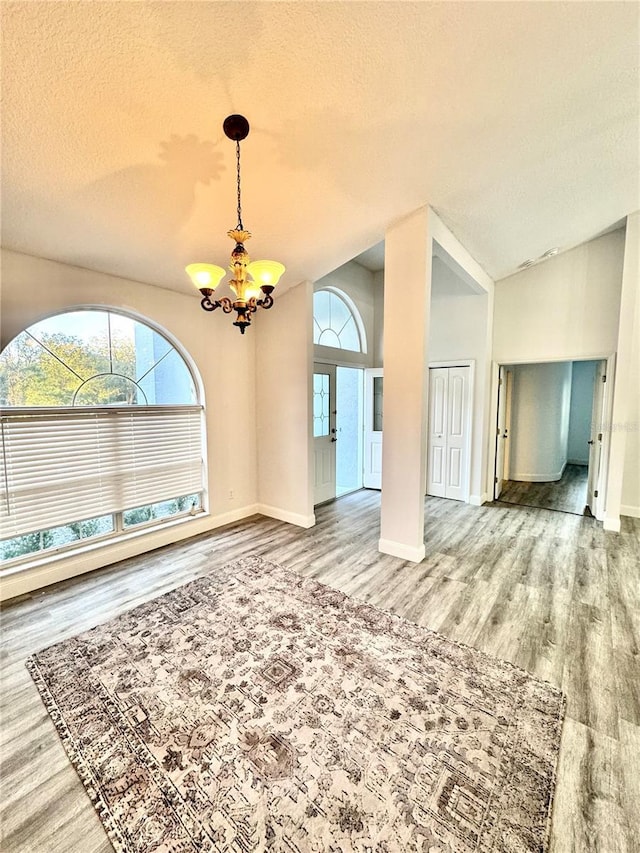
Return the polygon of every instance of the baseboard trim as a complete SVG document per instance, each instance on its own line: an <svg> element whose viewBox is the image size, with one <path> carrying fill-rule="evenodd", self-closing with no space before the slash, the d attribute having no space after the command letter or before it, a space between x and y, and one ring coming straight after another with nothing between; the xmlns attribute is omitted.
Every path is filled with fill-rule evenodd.
<svg viewBox="0 0 640 853"><path fill-rule="evenodd" d="M380 538L378 544L378 550L383 553L416 563L420 563L424 559L426 552L424 543L418 547L413 547L396 541Z"/></svg>
<svg viewBox="0 0 640 853"><path fill-rule="evenodd" d="M469 504L476 506L481 506L485 503L489 501L489 497L487 493L483 493L481 496L475 495L470 495L469 500Z"/></svg>
<svg viewBox="0 0 640 853"><path fill-rule="evenodd" d="M315 514L305 515L285 510L281 508L262 504L258 504L255 511L265 516L286 522L306 529L315 526L316 521Z"/></svg>
<svg viewBox="0 0 640 853"><path fill-rule="evenodd" d="M623 516L635 518L640 518L640 506L622 505L620 509L620 514Z"/></svg>
<svg viewBox="0 0 640 853"><path fill-rule="evenodd" d="M48 586L154 550L161 547L195 536L259 513L258 505L250 505L215 516L207 515L180 523L168 523L153 531L139 531L120 541L91 544L83 553L71 552L46 556L36 565L24 565L8 571L0 580L0 602L33 592Z"/></svg>
<svg viewBox="0 0 640 853"><path fill-rule="evenodd" d="M621 526L620 516L609 516L605 515L603 522L603 529L607 531L616 532L620 532Z"/></svg>
<svg viewBox="0 0 640 853"><path fill-rule="evenodd" d="M514 472L510 472L510 481L531 482L553 482L561 480L566 464L560 472L547 475L537 475L523 474Z"/></svg>

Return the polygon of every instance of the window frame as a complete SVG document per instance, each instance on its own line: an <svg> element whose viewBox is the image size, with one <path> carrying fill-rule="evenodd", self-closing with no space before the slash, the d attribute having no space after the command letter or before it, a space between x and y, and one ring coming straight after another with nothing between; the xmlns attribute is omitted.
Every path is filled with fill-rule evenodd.
<svg viewBox="0 0 640 853"><path fill-rule="evenodd" d="M105 314L116 314L150 329L165 340L169 348L166 354L153 365L152 370L174 349L189 374L195 394L195 402L163 404L145 403L123 403L92 406L75 405L61 406L1 406L0 413L4 418L19 417L28 414L54 416L58 413L67 416L94 411L107 411L111 415L149 410L156 412L179 409L199 410L200 414L200 433L201 469L200 488L188 493L199 497L199 507L194 511L192 507L162 518L153 518L135 525L124 525L124 513L138 507L102 513L100 517L111 515L113 526L111 531L77 539L67 543L23 554L0 562L0 578L23 568L46 564L59 557L74 556L102 547L136 538L142 534L154 532L208 515L207 441L203 383L198 370L192 358L175 336L152 320L135 312L107 305L86 304L69 306L62 310L36 318L28 325L16 333L6 345L10 346L17 337L45 320L82 311L93 311ZM42 535L46 530L81 523L90 519L75 519L63 524L52 524L50 528L43 528L33 533ZM146 506L177 499L186 495L178 495L173 497L149 502ZM136 379L125 377L136 384ZM16 537L5 537L5 542ZM2 444L0 454L5 449Z"/></svg>
<svg viewBox="0 0 640 853"><path fill-rule="evenodd" d="M347 293L336 287L328 285L314 289L313 296L314 304L316 294L325 292L341 301L347 309L354 323L360 347L358 350L349 349L342 346L335 347L316 342L316 328L320 329L319 338L325 330L332 330L340 341L339 335L335 330L330 327L321 328L315 316L315 303L313 309L313 338L314 346L324 350L340 351L362 355L368 355L366 333L363 320L359 310L355 303Z"/></svg>

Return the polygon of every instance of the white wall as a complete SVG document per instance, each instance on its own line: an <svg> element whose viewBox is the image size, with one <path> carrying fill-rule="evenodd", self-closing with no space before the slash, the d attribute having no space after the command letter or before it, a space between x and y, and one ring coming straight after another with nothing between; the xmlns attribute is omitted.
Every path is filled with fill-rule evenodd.
<svg viewBox="0 0 640 853"><path fill-rule="evenodd" d="M2 293L0 333L3 346L26 327L49 315L84 306L116 307L152 321L180 343L190 356L201 376L206 407L208 474L207 490L210 515L153 533L148 533L118 544L105 544L88 553L53 559L38 568L22 570L2 583L2 597L8 597L78 574L195 534L254 512L257 499L255 430L256 416L252 377L255 361L256 330L259 325L268 326L278 311L264 312L255 319L255 325L243 337L232 324L230 317L219 311L209 315L201 309L197 297L17 253L2 250Z"/></svg>
<svg viewBox="0 0 640 853"><path fill-rule="evenodd" d="M257 329L256 363L257 367L256 385L258 468L258 507L260 512L305 527L315 524L311 470L312 430L311 426L313 353L310 329L313 289L311 283L303 283L280 296L270 318L271 322Z"/></svg>
<svg viewBox="0 0 640 853"><path fill-rule="evenodd" d="M501 364L523 361L544 361L550 359L572 359L608 355L617 349L619 315L624 249L624 231L619 230L596 239L500 281L496 282L493 349L493 359Z"/></svg>
<svg viewBox="0 0 640 853"><path fill-rule="evenodd" d="M640 300L640 210L627 217L621 306L618 336L618 365L616 370L610 453L609 477L606 512L604 523L605 529L619 530L619 514L640 517Z"/></svg>
<svg viewBox="0 0 640 853"><path fill-rule="evenodd" d="M433 272L428 358L429 362L464 360L473 360L475 364L472 412L473 429L472 433L470 495L473 503L480 503L486 490L485 475L486 467L483 463L483 453L486 442L485 419L485 398L488 393L490 341L487 331L490 298L488 294L446 295L437 289L438 265L434 265Z"/></svg>
<svg viewBox="0 0 640 853"><path fill-rule="evenodd" d="M511 368L513 376L512 410L510 440L510 480L541 482L555 481L561 478L567 461L567 443L570 411L572 366L570 362L557 362L544 364L517 365Z"/></svg>
<svg viewBox="0 0 640 853"><path fill-rule="evenodd" d="M356 262L351 261L318 280L314 285L314 291L329 287L337 288L347 294L359 310L365 331L366 339L366 353L357 353L331 347L314 345L314 358L318 360L369 367L374 366L374 353L376 346L376 325L375 321L376 293L374 274Z"/></svg>
<svg viewBox="0 0 640 853"><path fill-rule="evenodd" d="M588 441L590 440L595 372L597 361L573 361L571 388L571 396L569 425L567 445L567 462L573 464L588 465L589 457L589 448Z"/></svg>
<svg viewBox="0 0 640 853"><path fill-rule="evenodd" d="M640 299L637 299L636 306L635 328L633 342L633 351L630 363L630 385L631 391L626 428L625 463L622 488L621 507L621 514L634 517L640 518Z"/></svg>

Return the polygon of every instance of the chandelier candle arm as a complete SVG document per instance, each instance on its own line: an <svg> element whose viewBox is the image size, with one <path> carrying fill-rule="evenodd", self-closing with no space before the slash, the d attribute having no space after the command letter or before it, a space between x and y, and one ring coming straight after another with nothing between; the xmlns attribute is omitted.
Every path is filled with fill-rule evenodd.
<svg viewBox="0 0 640 853"><path fill-rule="evenodd" d="M202 295L201 307L208 313L221 307L224 313L235 311L237 315L234 325L238 327L242 334L251 323L251 316L259 308L270 309L274 303L272 292L286 268L278 261L260 260L251 262L244 244L252 235L244 228L242 220L240 166L240 141L246 138L249 132L249 123L243 116L233 115L224 120L223 128L226 136L236 142L237 180L237 207L238 223L236 228L229 231L228 235L236 244L231 256L229 269L233 275L228 284L236 298L223 297L219 299L210 299L226 273L222 267L205 263L192 263L185 268L193 283Z"/></svg>

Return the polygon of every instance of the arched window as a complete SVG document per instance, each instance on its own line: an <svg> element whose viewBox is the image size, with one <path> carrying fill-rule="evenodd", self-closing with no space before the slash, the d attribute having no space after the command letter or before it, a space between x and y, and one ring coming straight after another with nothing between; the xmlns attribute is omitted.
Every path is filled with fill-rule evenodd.
<svg viewBox="0 0 640 853"><path fill-rule="evenodd" d="M318 345L357 352L366 353L366 340L362 320L356 307L346 294L334 288L326 288L314 292L313 306L314 310L314 343Z"/></svg>
<svg viewBox="0 0 640 853"><path fill-rule="evenodd" d="M0 561L20 561L41 552L74 547L88 539L109 538L141 525L152 525L203 509L202 409L193 372L174 344L147 323L117 312L100 309L84 309L56 315L32 325L16 337L0 355L0 412L1 440L0 475Z"/></svg>

